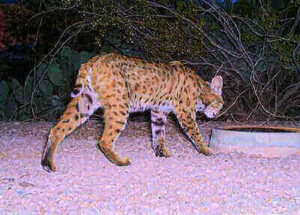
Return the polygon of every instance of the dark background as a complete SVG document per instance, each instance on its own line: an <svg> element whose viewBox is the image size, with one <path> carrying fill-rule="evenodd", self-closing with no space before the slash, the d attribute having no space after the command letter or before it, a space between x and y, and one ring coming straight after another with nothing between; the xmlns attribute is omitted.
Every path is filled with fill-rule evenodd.
<svg viewBox="0 0 300 215"><path fill-rule="evenodd" d="M70 91L74 85L75 76L81 63L85 62L94 55L113 51L121 54L143 58L150 61L159 62L179 61L194 69L208 82L215 74L223 75L225 107L222 115L218 120L246 121L261 120L300 120L300 44L299 39L300 5L299 1L277 0L264 1L256 0L219 1L207 0L186 0L132 1L124 0L112 1L108 0L88 1L69 0L17 1L1 0L0 5L0 120L56 120L61 114L69 100Z"/></svg>

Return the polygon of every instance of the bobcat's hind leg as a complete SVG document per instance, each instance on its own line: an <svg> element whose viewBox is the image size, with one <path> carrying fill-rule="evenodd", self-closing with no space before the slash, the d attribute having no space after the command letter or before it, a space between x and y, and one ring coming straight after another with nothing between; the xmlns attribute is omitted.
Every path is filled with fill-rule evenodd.
<svg viewBox="0 0 300 215"><path fill-rule="evenodd" d="M121 132L124 128L126 124L128 116L128 109L125 104L120 103L115 105L115 101L110 101L108 107L105 107L104 118L105 122L105 126L104 131L99 143L99 147L100 149L104 154L107 158L109 160L113 163L119 166L125 166L130 164L130 159L127 157L123 158L119 156L115 150L114 144L116 141ZM113 109L112 106L118 107L118 109Z"/></svg>
<svg viewBox="0 0 300 215"><path fill-rule="evenodd" d="M165 157L169 157L172 155L168 151L165 145L165 133L166 115L165 113L155 110L151 110L151 118L152 138L152 148L154 149L155 153L156 156Z"/></svg>
<svg viewBox="0 0 300 215"><path fill-rule="evenodd" d="M87 94L83 94L83 95L73 98L71 102L69 103L67 108L64 112L58 123L51 129L46 146L45 146L43 154L41 163L45 170L50 171L56 171L57 167L55 164L55 157L58 146L64 139L65 137L73 131L79 126L85 122L97 107L94 103L95 103Z"/></svg>
<svg viewBox="0 0 300 215"><path fill-rule="evenodd" d="M184 131L191 141L198 152L200 152L206 155L212 155L212 150L207 146L203 143L202 137L200 133L200 131L196 122L196 115L194 110L184 111L181 110L183 109L177 108L176 112L177 114L177 118L180 124Z"/></svg>

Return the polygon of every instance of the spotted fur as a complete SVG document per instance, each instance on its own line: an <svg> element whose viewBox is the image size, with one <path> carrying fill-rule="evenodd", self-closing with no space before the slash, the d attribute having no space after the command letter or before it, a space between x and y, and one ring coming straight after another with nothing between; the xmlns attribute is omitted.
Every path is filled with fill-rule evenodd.
<svg viewBox="0 0 300 215"><path fill-rule="evenodd" d="M114 144L126 124L130 112L143 111L151 108L152 145L156 155L166 157L171 156L165 145L165 133L166 115L172 112L176 115L179 123L197 150L207 155L212 154L211 150L204 144L196 122L196 111L204 112L209 118L215 117L219 112L223 105L223 100L221 96L223 83L221 76L216 76L211 83L205 82L192 70L184 66L179 62L175 61L168 64L164 64L150 63L140 59L128 57L113 53L102 56L97 56L89 60L86 64L82 64L78 74L73 92L71 94L72 99L57 125L52 128L43 154L42 165L51 171L56 171L55 158L56 151L60 142L69 134L88 119L96 109L103 107L104 111L105 126L103 135L99 143L99 148L109 160L117 165L129 165L130 161L128 157L123 158L118 155L114 148Z"/></svg>

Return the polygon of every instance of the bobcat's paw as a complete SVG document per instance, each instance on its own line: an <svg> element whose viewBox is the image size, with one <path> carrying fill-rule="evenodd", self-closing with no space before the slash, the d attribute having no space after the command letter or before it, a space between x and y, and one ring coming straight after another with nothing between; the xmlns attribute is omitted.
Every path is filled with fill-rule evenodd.
<svg viewBox="0 0 300 215"><path fill-rule="evenodd" d="M167 147L162 146L164 147L157 146L155 150L155 155L161 157L170 157L171 155L171 153L165 148Z"/></svg>
<svg viewBox="0 0 300 215"><path fill-rule="evenodd" d="M114 163L119 166L127 166L131 164L130 158L128 157L124 157L126 158L120 158L116 160L112 161Z"/></svg>
<svg viewBox="0 0 300 215"><path fill-rule="evenodd" d="M53 146L51 146L50 141L48 141L43 153L42 159L41 161L41 165L44 167L42 168L48 172L54 171L52 172L54 172L58 170L57 166L55 164L54 157L54 153Z"/></svg>
<svg viewBox="0 0 300 215"><path fill-rule="evenodd" d="M209 156L213 154L213 153L212 149L207 146L203 146L201 149L201 151L204 155Z"/></svg>
<svg viewBox="0 0 300 215"><path fill-rule="evenodd" d="M44 154L42 158L41 165L44 167L42 168L48 172L54 171L52 172L54 172L58 170L57 166L55 165L53 160L51 159L49 155L50 153L50 152L48 149Z"/></svg>
<svg viewBox="0 0 300 215"><path fill-rule="evenodd" d="M124 158L119 156L116 152L109 147L104 146L100 144L99 143L99 147L100 149L103 153L107 159L113 163L118 166L126 166L131 164L129 157L124 157Z"/></svg>

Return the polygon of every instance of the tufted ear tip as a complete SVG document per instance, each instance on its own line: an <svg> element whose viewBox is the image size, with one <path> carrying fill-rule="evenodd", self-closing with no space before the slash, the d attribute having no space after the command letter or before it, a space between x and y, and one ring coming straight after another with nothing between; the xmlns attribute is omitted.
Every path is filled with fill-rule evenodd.
<svg viewBox="0 0 300 215"><path fill-rule="evenodd" d="M216 75L218 76L214 76L220 79L222 82L223 80L223 79L221 75Z"/></svg>
<svg viewBox="0 0 300 215"><path fill-rule="evenodd" d="M212 81L212 82L216 81L223 84L223 79L221 75L218 75L214 77Z"/></svg>

